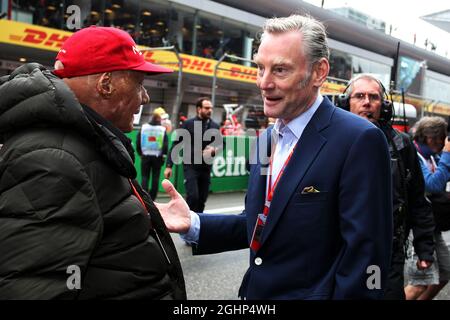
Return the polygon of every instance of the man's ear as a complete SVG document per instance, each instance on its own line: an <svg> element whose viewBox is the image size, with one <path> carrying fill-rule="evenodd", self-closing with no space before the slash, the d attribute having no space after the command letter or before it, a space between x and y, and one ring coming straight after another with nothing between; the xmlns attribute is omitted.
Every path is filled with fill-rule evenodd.
<svg viewBox="0 0 450 320"><path fill-rule="evenodd" d="M330 68L328 60L324 58L322 58L315 63L314 62L313 70L314 76L313 80L314 82L314 86L320 87L325 81L329 73Z"/></svg>
<svg viewBox="0 0 450 320"><path fill-rule="evenodd" d="M97 92L105 99L109 99L114 91L114 90L112 82L112 74L111 72L107 72L102 74L101 75L98 79L96 85Z"/></svg>

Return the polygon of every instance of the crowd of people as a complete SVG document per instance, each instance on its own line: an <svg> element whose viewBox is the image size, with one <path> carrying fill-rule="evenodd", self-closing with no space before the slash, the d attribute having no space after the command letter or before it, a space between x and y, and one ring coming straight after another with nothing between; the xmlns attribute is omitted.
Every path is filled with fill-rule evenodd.
<svg viewBox="0 0 450 320"><path fill-rule="evenodd" d="M145 75L171 73L170 69L146 62L128 33L115 28L94 26L75 32L63 45L56 58L54 71L35 63L26 64L0 79L0 229L0 299L187 299L183 271L170 232L178 233L191 246L194 256L247 248L250 255L249 265L237 293L241 299L393 299L432 299L450 279L450 245L441 235L449 229L450 144L445 121L437 117L424 117L415 125L413 139L391 127L392 105L381 82L372 75L364 74L351 79L337 106L319 92L330 71L328 42L324 25L310 16L292 15L266 20L255 59L258 69L256 84L262 95L265 115L274 121L258 138L249 161L249 179L244 211L240 215L203 214L209 191L212 161L225 146L223 137L232 129L227 123L222 129L211 117L214 106L208 96L197 99L195 117L183 120L169 149L168 134L172 129L164 110L154 110L150 123L143 124L136 141L138 155L142 157L142 185L136 181L135 156L131 141L123 134L133 130L133 114L150 99L143 83ZM170 182L174 163L182 163L185 179L186 201ZM166 204L156 202L161 166L166 163L162 186L170 198ZM78 273L74 278L68 270Z"/></svg>

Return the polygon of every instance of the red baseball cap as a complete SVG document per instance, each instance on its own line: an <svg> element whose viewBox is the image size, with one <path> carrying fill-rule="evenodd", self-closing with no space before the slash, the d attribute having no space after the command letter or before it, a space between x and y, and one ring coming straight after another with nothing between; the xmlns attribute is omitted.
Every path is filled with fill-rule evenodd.
<svg viewBox="0 0 450 320"><path fill-rule="evenodd" d="M57 55L56 60L62 62L63 68L58 67L52 72L61 78L65 78L122 70L134 70L153 74L170 73L174 70L144 61L142 53L138 50L135 42L127 32L113 27L105 27L91 26L76 32L65 41L61 49Z"/></svg>

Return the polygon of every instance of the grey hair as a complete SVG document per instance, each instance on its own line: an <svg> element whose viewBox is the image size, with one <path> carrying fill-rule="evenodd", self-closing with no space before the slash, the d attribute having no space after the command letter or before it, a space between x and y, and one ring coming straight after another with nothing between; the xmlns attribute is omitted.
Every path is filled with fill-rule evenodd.
<svg viewBox="0 0 450 320"><path fill-rule="evenodd" d="M415 140L421 143L426 143L426 138L429 137L434 139L439 138L444 138L445 140L447 129L447 124L445 120L440 117L435 116L433 117L424 117L419 120L415 125L416 129L414 136L414 140Z"/></svg>
<svg viewBox="0 0 450 320"><path fill-rule="evenodd" d="M297 31L301 33L303 37L303 47L304 53L309 63L310 67L322 58L329 60L330 51L328 45L326 30L325 26L319 21L308 15L306 16L295 14L288 17L276 18L267 19L263 27L263 33L261 37L261 41L263 39L265 34L275 34L286 33L292 31Z"/></svg>
<svg viewBox="0 0 450 320"><path fill-rule="evenodd" d="M349 80L345 93L350 97L352 93L354 88L354 83L357 81L362 79L376 82L378 84L379 88L380 97L382 97L383 98L386 92L384 86L383 86L381 81L372 75L363 73L356 76Z"/></svg>

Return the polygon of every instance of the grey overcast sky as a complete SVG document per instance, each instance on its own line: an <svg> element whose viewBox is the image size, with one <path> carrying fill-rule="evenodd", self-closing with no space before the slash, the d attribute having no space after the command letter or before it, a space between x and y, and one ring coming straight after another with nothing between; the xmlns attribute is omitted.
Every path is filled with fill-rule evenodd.
<svg viewBox="0 0 450 320"><path fill-rule="evenodd" d="M450 9L450 1L446 0L324 0L324 8L328 9L342 7L352 7L371 16L385 21L388 29L392 24L392 36L396 37L405 41L412 43L414 42L414 34L416 34L416 46L423 48L426 39L436 45L436 52L441 55L446 56L450 59L450 34L426 22L419 17L441 11ZM323 0L303 0L320 7Z"/></svg>

